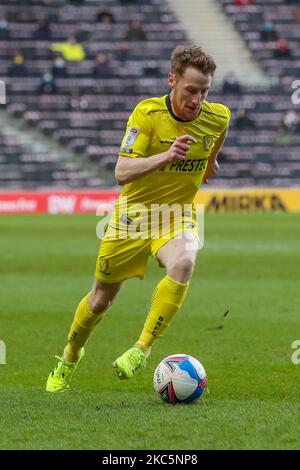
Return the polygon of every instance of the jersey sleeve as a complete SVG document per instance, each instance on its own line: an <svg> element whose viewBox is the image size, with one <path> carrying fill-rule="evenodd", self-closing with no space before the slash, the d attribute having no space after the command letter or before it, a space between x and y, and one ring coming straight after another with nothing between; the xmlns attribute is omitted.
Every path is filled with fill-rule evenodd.
<svg viewBox="0 0 300 470"><path fill-rule="evenodd" d="M231 112L229 108L227 106L223 105L225 113L227 118L227 122L225 128L226 130L229 126L231 117Z"/></svg>
<svg viewBox="0 0 300 470"><path fill-rule="evenodd" d="M129 157L145 157L147 153L147 149L149 145L151 136L151 122L149 117L143 110L139 104L134 110L129 119L127 123L126 131L124 137L122 141L120 150L119 155Z"/></svg>

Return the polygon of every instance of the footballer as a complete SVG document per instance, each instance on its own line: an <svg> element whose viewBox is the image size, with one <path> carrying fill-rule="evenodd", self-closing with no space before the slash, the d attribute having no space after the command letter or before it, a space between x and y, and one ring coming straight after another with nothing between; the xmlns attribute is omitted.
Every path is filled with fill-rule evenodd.
<svg viewBox="0 0 300 470"><path fill-rule="evenodd" d="M206 100L216 68L213 58L197 45L182 45L175 48L171 56L171 70L168 75L169 93L165 96L146 99L138 103L130 116L115 169L116 180L123 188L101 243L96 265L94 282L90 292L81 300L77 308L62 357L57 357L58 363L48 377L46 390L52 393L69 389L73 374L84 355L86 342L94 329L101 321L104 313L115 299L124 281L133 277L143 278L149 257L153 256L166 273L154 289L149 313L141 306L141 312L146 318L141 334L130 348L114 361L113 367L120 379L131 379L138 370L145 366L154 342L163 335L185 300L199 249L198 229L194 211L185 211L184 206L192 204L199 187L218 172L217 155L226 138L230 117L230 110L223 104L211 103ZM146 218L154 205L174 206L183 208L180 214L181 223L175 227L173 221L163 235L159 237L160 221L154 230L156 237L143 229L137 230L136 218L131 215L130 208L141 206L142 218Z"/></svg>

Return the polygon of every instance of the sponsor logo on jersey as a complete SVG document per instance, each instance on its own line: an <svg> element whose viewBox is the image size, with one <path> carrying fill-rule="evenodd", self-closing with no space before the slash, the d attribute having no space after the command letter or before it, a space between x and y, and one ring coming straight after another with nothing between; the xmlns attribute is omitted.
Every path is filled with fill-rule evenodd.
<svg viewBox="0 0 300 470"><path fill-rule="evenodd" d="M176 172L189 173L193 172L194 173L198 173L203 171L206 169L208 158L204 158L202 159L191 159L179 160L172 163L160 170L160 171L169 172Z"/></svg>

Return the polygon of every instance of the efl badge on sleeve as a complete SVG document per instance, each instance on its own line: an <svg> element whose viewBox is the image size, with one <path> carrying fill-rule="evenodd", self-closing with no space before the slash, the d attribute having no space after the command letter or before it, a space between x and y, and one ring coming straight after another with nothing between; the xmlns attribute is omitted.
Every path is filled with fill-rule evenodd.
<svg viewBox="0 0 300 470"><path fill-rule="evenodd" d="M138 135L140 131L140 128L133 127L131 126L128 131L127 136L126 134L124 146L127 147L128 147L132 146L135 142Z"/></svg>

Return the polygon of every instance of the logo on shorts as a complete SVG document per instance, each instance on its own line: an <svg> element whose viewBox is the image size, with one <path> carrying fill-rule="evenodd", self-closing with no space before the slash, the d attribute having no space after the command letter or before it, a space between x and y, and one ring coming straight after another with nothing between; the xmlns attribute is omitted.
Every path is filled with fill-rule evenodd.
<svg viewBox="0 0 300 470"><path fill-rule="evenodd" d="M212 135L205 135L202 139L203 145L205 150L208 151L211 149L214 143L214 140Z"/></svg>
<svg viewBox="0 0 300 470"><path fill-rule="evenodd" d="M106 274L106 275L110 274L109 271L109 260L106 258L102 256L99 258L100 268L101 273Z"/></svg>

